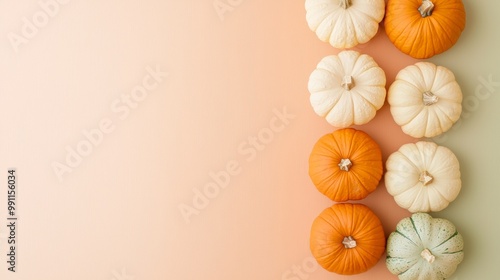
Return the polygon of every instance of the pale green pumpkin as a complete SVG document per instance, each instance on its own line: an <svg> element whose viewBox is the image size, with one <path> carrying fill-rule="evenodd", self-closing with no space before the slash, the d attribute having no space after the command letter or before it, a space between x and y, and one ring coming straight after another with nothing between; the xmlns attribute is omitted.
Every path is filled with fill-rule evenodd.
<svg viewBox="0 0 500 280"><path fill-rule="evenodd" d="M463 238L450 221L439 218L432 218L428 213L415 213L411 217L405 218L398 223L396 231L390 234L387 243L387 252L386 265L390 272L396 275L402 280L442 280L451 276L455 271L459 263L463 260L464 254L463 250L464 246Z"/></svg>

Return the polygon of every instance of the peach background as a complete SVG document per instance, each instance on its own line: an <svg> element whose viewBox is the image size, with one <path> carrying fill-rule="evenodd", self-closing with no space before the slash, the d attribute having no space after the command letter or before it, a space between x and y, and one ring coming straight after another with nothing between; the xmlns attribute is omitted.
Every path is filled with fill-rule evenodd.
<svg viewBox="0 0 500 280"><path fill-rule="evenodd" d="M235 7L220 20L211 1L131 0L83 1L73 0L63 5L54 17L15 52L7 37L10 32L20 33L24 17L30 18L41 9L37 1L0 1L0 113L0 171L15 166L19 175L18 273L9 273L4 262L6 245L6 227L0 226L1 279L180 279L184 280L207 279L397 279L387 271L383 259L368 273L349 277L335 275L310 265L309 232L312 219L332 203L316 191L307 174L309 152L318 138L334 129L312 111L307 90L307 78L321 58L339 51L319 41L306 25L303 1L232 1ZM454 70L468 102L461 124L435 141L454 150L461 163L464 187L461 194L449 208L434 215L452 220L466 238L466 258L452 279L492 279L500 273L496 253L499 248L500 227L497 221L499 189L497 177L500 167L497 145L500 139L498 86L491 87L490 96L481 100L474 99L474 93L484 79L500 80L497 2L493 0L475 1L465 0L469 24L455 48L430 60ZM114 127L81 163L59 181L51 166L54 161L64 162L67 146L74 147L83 140L82 131L96 129L103 119L109 119ZM390 85L399 70L416 61L394 49L381 29L372 42L354 49L371 55L385 71ZM416 140L404 135L391 118L388 107L384 106L373 121L359 128L367 132L380 144L385 158L403 144ZM231 163L237 163L237 172L225 188L211 198L208 205L186 223L179 209L182 204L192 205L193 187L199 190L212 181L209 173L222 171ZM122 94L126 95L148 75L147 66L168 72L169 76L122 120L110 107ZM361 202L371 207L383 222L387 234L393 231L397 222L410 214L397 206L381 184L377 191ZM248 149L251 137L267 132L276 110L284 109L295 117L251 156L239 148ZM1 226L6 221L6 188L2 186L0 194ZM288 273L295 265L303 271L302 278Z"/></svg>

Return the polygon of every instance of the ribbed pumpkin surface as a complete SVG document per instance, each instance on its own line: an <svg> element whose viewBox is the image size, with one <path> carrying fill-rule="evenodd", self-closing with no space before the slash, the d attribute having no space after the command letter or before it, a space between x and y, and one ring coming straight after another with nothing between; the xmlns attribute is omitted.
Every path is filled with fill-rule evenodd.
<svg viewBox="0 0 500 280"><path fill-rule="evenodd" d="M422 4L423 0L389 0L387 4L386 13L384 23L386 32L389 38L395 46L403 52L415 58L421 59L428 58L445 51L452 47L458 40L465 27L466 21L466 15L464 6L461 0L431 0L434 5L431 15L423 18L418 9Z"/></svg>
<svg viewBox="0 0 500 280"><path fill-rule="evenodd" d="M319 191L334 201L339 202L343 202L349 200L359 200L364 198L376 189L383 174L383 167L381 151L377 143L365 132L351 128L337 130L320 138L313 148L309 160L309 174L312 181ZM340 165L346 165L347 159L352 164L347 170L343 170Z"/></svg>
<svg viewBox="0 0 500 280"><path fill-rule="evenodd" d="M314 221L312 225L310 239L310 248L313 255L321 266L327 270L334 273L346 275L358 274L366 271L375 265L379 260L385 250L385 237L382 225L379 219L367 206L360 204L340 203L342 204L336 204L324 210ZM350 240L351 244L356 246L353 248L346 248L346 240Z"/></svg>

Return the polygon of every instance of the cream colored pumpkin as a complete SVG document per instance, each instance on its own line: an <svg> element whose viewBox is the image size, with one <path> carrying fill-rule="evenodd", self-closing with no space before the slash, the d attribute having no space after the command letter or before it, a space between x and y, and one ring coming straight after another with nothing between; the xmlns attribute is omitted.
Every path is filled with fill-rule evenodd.
<svg viewBox="0 0 500 280"><path fill-rule="evenodd" d="M418 212L440 211L448 206L458 195L461 189L461 174L458 160L451 150L443 146L439 146L432 142L421 141L416 143L411 143L403 145L400 149L389 156L386 162L386 166L385 183L387 191L393 196L397 204L413 213Z"/></svg>
<svg viewBox="0 0 500 280"><path fill-rule="evenodd" d="M385 83L386 85L386 77L384 72L377 64L371 56L351 50L341 52L337 55L331 55L322 59L310 76L308 85L308 89L310 93L310 101L314 111L320 116L324 117L330 124L336 127L343 128L353 125L359 125L367 123L376 116L376 111L382 107L384 103L386 94Z"/></svg>
<svg viewBox="0 0 500 280"><path fill-rule="evenodd" d="M388 101L391 113L396 123L401 126L403 131L407 134L416 138L427 137L434 137L450 129L455 122L459 119L462 109L462 93L459 84L456 82L454 74L448 69L444 67L435 65L429 62L419 62L402 69L398 74L394 82L390 87L388 93Z"/></svg>
<svg viewBox="0 0 500 280"><path fill-rule="evenodd" d="M448 279L455 271L457 267L464 258L464 243L462 235L457 231L455 227L450 221L439 218L432 218L429 214L423 213L415 213L411 217L405 218L398 223L396 231L390 234L387 243L387 253L386 264L389 271L397 276L402 280L421 280L426 279L439 280Z"/></svg>
<svg viewBox="0 0 500 280"><path fill-rule="evenodd" d="M315 32L319 39L324 42L329 42L334 48L351 48L359 44L366 43L377 34L379 24L383 19L385 12L385 0L306 0L305 4L306 14L306 19L310 29Z"/></svg>

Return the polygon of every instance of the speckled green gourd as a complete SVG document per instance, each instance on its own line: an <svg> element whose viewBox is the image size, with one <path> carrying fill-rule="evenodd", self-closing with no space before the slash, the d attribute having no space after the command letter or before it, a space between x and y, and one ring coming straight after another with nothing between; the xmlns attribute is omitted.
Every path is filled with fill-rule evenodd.
<svg viewBox="0 0 500 280"><path fill-rule="evenodd" d="M396 275L402 280L417 280L421 279L440 280L450 277L455 271L459 263L463 260L464 254L463 250L464 246L463 238L450 221L439 218L434 218L426 213L415 213L411 217L405 218L398 223L396 231L390 234L387 243L387 255L386 264L390 272Z"/></svg>

